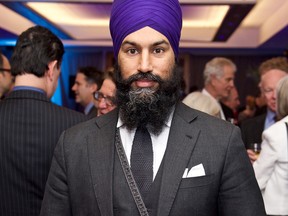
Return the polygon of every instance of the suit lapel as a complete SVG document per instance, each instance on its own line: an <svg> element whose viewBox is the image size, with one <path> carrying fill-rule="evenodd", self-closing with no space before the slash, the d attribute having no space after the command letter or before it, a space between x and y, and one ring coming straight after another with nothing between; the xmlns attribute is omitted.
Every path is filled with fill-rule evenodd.
<svg viewBox="0 0 288 216"><path fill-rule="evenodd" d="M95 127L89 134L87 141L88 143L88 157L93 186L98 205L101 213L101 215L113 215L113 205L112 201L113 199L112 192L114 153L115 132L117 121L117 113L119 113L115 110L110 113L106 114L107 116L96 118Z"/></svg>
<svg viewBox="0 0 288 216"><path fill-rule="evenodd" d="M167 147L164 158L163 176L162 176L158 207L157 215L162 216L168 216L170 211L183 175L185 169L191 157L192 152L194 148L196 141L200 131L199 129L193 128L191 122L198 116L190 110L188 113L188 108L183 105L184 104L179 104L176 109L174 115L171 126L170 131Z"/></svg>
<svg viewBox="0 0 288 216"><path fill-rule="evenodd" d="M179 187L184 171L191 157L192 152L199 134L200 130L193 128L191 122L198 116L183 104L179 104L175 111L171 126L167 147L164 158L163 176L162 176L157 215L162 216L168 216ZM93 187L101 215L113 215L113 197L112 190L113 180L114 146L118 111L114 110L104 116L96 119L95 126L97 128L92 129L87 138L88 150L88 157Z"/></svg>

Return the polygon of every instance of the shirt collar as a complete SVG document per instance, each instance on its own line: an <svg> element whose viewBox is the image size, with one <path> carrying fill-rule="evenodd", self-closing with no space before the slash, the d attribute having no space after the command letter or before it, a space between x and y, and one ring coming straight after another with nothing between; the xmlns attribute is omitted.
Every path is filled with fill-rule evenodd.
<svg viewBox="0 0 288 216"><path fill-rule="evenodd" d="M217 99L214 97L204 88L202 91L203 94L208 96L215 101L219 103Z"/></svg>
<svg viewBox="0 0 288 216"><path fill-rule="evenodd" d="M95 103L91 102L85 107L84 111L85 115L88 115L91 109L93 108L94 104Z"/></svg>
<svg viewBox="0 0 288 216"><path fill-rule="evenodd" d="M275 123L275 116L276 116L275 112L270 111L272 110L267 109L267 112L264 125L264 129L267 129L268 128Z"/></svg>
<svg viewBox="0 0 288 216"><path fill-rule="evenodd" d="M275 116L276 116L275 112L274 112L269 109L267 109L267 117L266 118L270 121L274 121L275 120Z"/></svg>
<svg viewBox="0 0 288 216"><path fill-rule="evenodd" d="M39 92L45 95L46 95L46 92L42 89L30 86L15 86L12 91L27 90L29 90Z"/></svg>

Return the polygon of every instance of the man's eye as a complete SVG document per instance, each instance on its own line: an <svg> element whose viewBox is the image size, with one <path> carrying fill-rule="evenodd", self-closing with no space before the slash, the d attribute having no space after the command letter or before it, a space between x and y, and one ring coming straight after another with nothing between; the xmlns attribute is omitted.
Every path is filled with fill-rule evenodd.
<svg viewBox="0 0 288 216"><path fill-rule="evenodd" d="M154 53L163 53L165 51L161 48L156 48L155 50L154 48Z"/></svg>
<svg viewBox="0 0 288 216"><path fill-rule="evenodd" d="M127 51L129 54L136 54L137 52L137 50L136 49L132 49L132 48Z"/></svg>
<svg viewBox="0 0 288 216"><path fill-rule="evenodd" d="M231 78L226 79L227 82L233 81L233 79Z"/></svg>
<svg viewBox="0 0 288 216"><path fill-rule="evenodd" d="M270 93L274 91L273 89L263 89L263 92L266 93Z"/></svg>

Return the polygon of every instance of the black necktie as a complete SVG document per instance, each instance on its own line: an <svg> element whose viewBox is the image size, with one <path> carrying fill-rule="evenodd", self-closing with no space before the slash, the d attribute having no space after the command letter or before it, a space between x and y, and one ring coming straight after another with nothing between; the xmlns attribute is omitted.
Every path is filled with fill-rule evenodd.
<svg viewBox="0 0 288 216"><path fill-rule="evenodd" d="M141 127L143 128L138 127L135 134L133 142L132 150L131 155L131 167L132 173L139 189L142 196L144 198L149 191L151 187L153 179L153 154L152 143L150 135L146 127Z"/></svg>

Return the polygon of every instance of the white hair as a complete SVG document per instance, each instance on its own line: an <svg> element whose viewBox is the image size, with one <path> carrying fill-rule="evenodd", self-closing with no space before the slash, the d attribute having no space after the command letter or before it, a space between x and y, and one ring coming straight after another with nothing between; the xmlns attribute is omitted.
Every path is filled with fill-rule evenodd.
<svg viewBox="0 0 288 216"><path fill-rule="evenodd" d="M237 69L235 64L230 60L226 58L220 57L216 57L206 63L204 71L204 81L206 85L210 80L211 79L211 75L215 75L216 77L220 78L223 76L224 72L224 66L228 66L231 67L234 72L235 73Z"/></svg>
<svg viewBox="0 0 288 216"><path fill-rule="evenodd" d="M220 105L214 100L208 96L200 92L192 92L185 97L182 102L188 106L194 109L196 109L206 113L220 118Z"/></svg>

